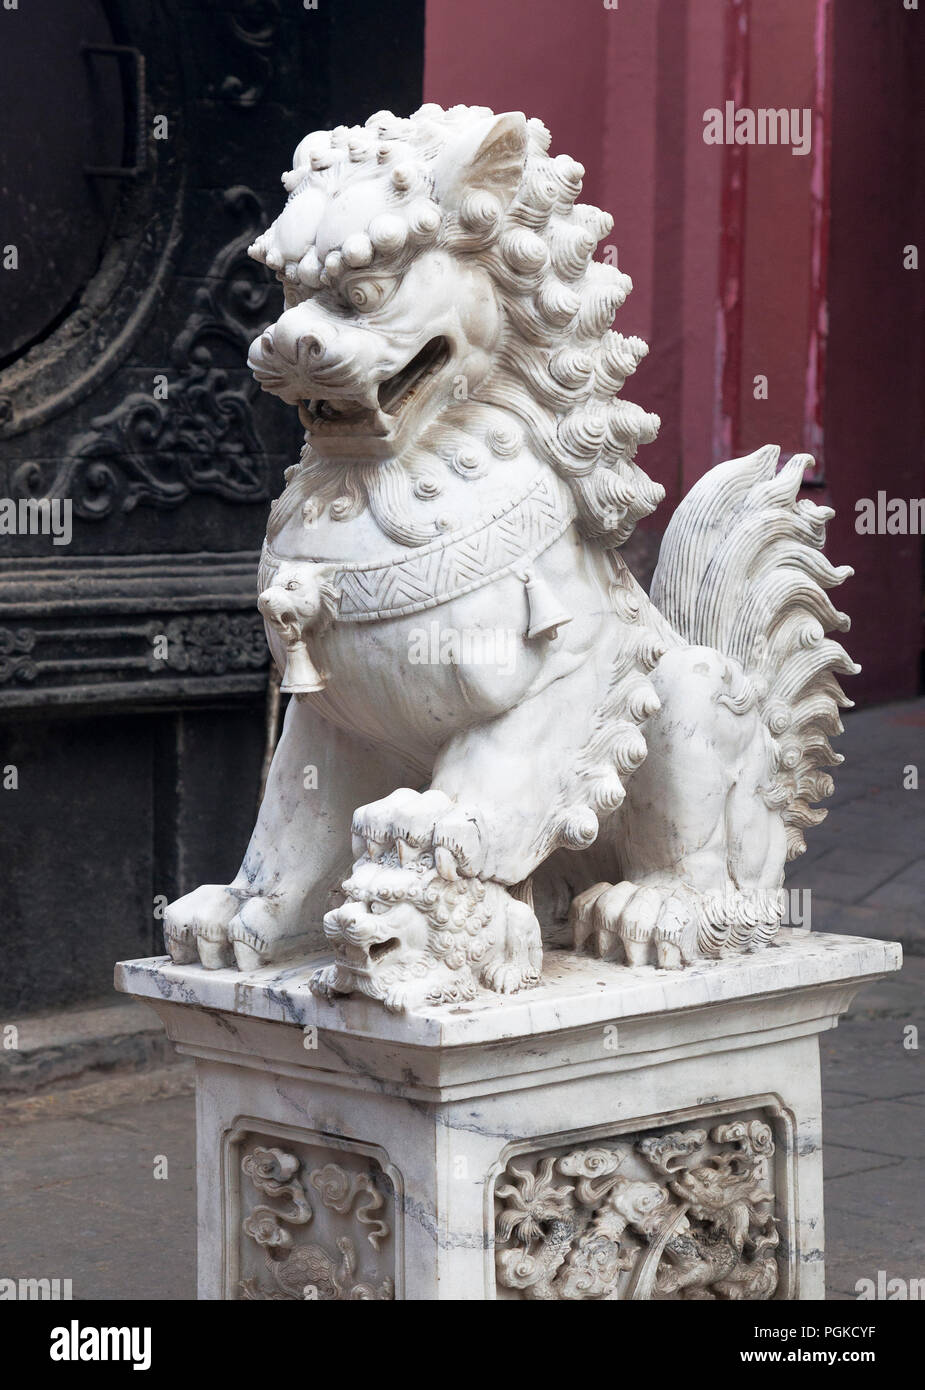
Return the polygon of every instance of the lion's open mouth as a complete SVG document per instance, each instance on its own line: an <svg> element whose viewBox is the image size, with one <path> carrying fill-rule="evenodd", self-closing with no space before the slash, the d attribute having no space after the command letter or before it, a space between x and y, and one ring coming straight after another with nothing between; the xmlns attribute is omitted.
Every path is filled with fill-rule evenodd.
<svg viewBox="0 0 925 1390"><path fill-rule="evenodd" d="M393 937L383 942L374 944L369 947L369 957L372 962L377 962L397 949L401 943L397 938Z"/></svg>
<svg viewBox="0 0 925 1390"><path fill-rule="evenodd" d="M382 942L374 943L367 948L346 944L340 949L346 964L357 975L371 977L374 969L384 959L394 954L401 946L400 940L394 936Z"/></svg>
<svg viewBox="0 0 925 1390"><path fill-rule="evenodd" d="M354 398L338 397L311 400L304 403L306 422L313 432L339 434L387 433L390 421L400 414L425 382L437 374L450 359L450 347L446 339L442 336L431 339L407 364L379 384L377 396L377 409L370 409L365 403Z"/></svg>
<svg viewBox="0 0 925 1390"><path fill-rule="evenodd" d="M384 413L392 415L397 414L411 398L423 381L441 369L449 359L449 345L444 337L436 337L428 342L403 368L380 384L378 394L379 407Z"/></svg>

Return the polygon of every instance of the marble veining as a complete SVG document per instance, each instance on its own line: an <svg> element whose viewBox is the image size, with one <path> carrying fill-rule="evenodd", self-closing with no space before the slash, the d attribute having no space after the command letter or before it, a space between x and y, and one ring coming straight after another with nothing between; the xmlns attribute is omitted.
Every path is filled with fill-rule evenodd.
<svg viewBox="0 0 925 1390"><path fill-rule="evenodd" d="M426 1006L394 1020L365 999L343 999L333 1008L318 1000L310 983L324 956L282 968L265 966L244 975L232 967L208 972L199 964L177 965L164 956L120 963L116 972L117 987L140 997L159 998L301 1026L320 1026L331 1033L369 1034L431 1046L451 1046L530 1036L567 1027L761 997L826 982L855 980L874 972L887 973L900 967L902 949L894 943L783 929L775 947L745 959L705 960L678 974L665 974L652 967L621 967L566 951L549 952L543 981L528 992L504 997L485 990L467 1002Z"/></svg>

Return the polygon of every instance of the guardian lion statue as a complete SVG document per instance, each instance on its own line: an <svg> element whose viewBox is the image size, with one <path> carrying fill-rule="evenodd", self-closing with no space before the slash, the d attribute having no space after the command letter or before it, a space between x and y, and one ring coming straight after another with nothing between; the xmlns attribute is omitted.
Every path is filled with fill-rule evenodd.
<svg viewBox="0 0 925 1390"><path fill-rule="evenodd" d="M335 947L335 963L316 972L314 988L325 996L361 991L396 1008L537 984L543 939L634 966L681 967L699 958L754 951L771 943L781 923L785 861L806 849L802 833L826 814L813 804L832 791L830 736L841 731L839 674L859 670L827 632L849 626L825 593L851 575L821 554L829 511L797 496L809 456L795 456L780 469L775 446L714 467L692 489L668 524L649 597L621 558L621 546L664 496L635 460L661 422L620 394L648 347L609 328L632 286L624 272L592 258L613 219L578 200L584 169L569 156L548 157L549 133L537 119L475 107L424 106L408 119L379 111L362 126L312 133L296 148L284 211L250 250L282 283L284 312L252 345L248 362L261 386L300 412L306 444L270 514L258 585L269 644L290 699L256 827L237 878L228 886L203 885L166 909L166 940L174 961L250 970ZM331 908L331 896L349 873L345 906Z"/></svg>

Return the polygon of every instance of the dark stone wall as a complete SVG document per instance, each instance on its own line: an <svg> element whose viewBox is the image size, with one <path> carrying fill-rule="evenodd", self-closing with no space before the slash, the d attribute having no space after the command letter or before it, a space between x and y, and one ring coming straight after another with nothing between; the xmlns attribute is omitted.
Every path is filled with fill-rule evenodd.
<svg viewBox="0 0 925 1390"><path fill-rule="evenodd" d="M262 749L262 721L259 700L241 707L97 716L10 720L3 731L3 763L17 766L20 786L3 794L3 973L0 982L0 1006L8 1016L101 997L109 993L114 960L163 951L157 898L171 898L203 881L226 881L234 874L253 822Z"/></svg>
<svg viewBox="0 0 925 1390"><path fill-rule="evenodd" d="M267 655L255 602L256 562L268 505L301 443L295 413L256 391L244 364L249 341L278 311L278 289L245 248L285 200L279 179L298 140L311 128L358 121L384 106L406 114L421 102L424 0L337 0L311 11L295 0L58 0L50 2L2 16L9 101L41 84L71 165L84 170L114 161L111 135L98 147L100 128L121 121L124 177L83 175L100 192L95 218L48 203L55 181L34 178L34 149L6 141L0 167L0 202L7 194L0 243L19 247L19 272L29 275L29 296L49 294L25 347L8 326L0 348L0 499L55 498L73 505L73 539L61 547L42 534L0 535L0 1018L106 996L114 960L161 950L155 900L234 875L253 822L262 754ZM58 300L68 289L43 271L70 248L92 267L62 312ZM117 44L122 52L80 55L82 41ZM53 105L66 67L73 110ZM166 660L155 654L158 635L168 637ZM166 378L167 399L155 394L155 376ZM156 139L157 117L166 117L167 139Z"/></svg>

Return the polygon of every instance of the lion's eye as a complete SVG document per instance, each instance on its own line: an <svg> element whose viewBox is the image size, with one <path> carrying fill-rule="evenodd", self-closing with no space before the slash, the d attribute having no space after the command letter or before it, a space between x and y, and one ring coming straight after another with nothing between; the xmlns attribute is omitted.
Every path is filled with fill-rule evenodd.
<svg viewBox="0 0 925 1390"><path fill-rule="evenodd" d="M311 296L311 290L301 284L295 285L281 276L277 276L283 282L284 298L284 306L287 310L307 301Z"/></svg>
<svg viewBox="0 0 925 1390"><path fill-rule="evenodd" d="M351 281L345 288L347 300L353 309L360 313L369 313L381 308L388 300L394 292L397 282L396 278L382 278L376 279L364 278Z"/></svg>
<svg viewBox="0 0 925 1390"><path fill-rule="evenodd" d="M374 900L369 903L370 912L374 914L380 914L385 913L388 909L386 903L376 900Z"/></svg>

